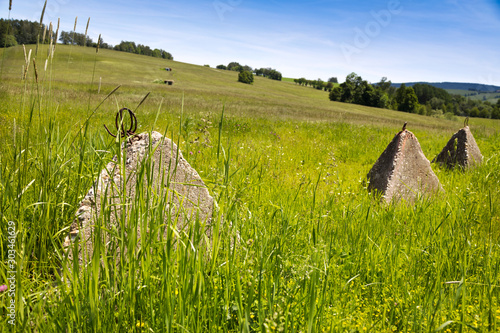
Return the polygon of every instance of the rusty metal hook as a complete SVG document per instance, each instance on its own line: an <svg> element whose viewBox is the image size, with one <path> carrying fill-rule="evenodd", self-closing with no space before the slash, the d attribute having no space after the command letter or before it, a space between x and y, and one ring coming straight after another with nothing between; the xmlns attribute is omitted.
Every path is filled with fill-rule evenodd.
<svg viewBox="0 0 500 333"><path fill-rule="evenodd" d="M130 109L126 108L121 108L118 112L115 119L115 126L119 135L125 138L125 137L134 136L137 129L137 119L135 115ZM123 113L124 111L128 111L130 118L130 126L128 130L125 130L124 126ZM118 136L111 133L111 131L106 127L108 126L104 125L105 128L110 135L116 138Z"/></svg>

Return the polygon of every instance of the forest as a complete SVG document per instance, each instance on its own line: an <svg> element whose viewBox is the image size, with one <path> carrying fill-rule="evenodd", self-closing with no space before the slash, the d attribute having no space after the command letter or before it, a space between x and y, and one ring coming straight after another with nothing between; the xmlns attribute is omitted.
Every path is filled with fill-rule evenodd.
<svg viewBox="0 0 500 333"><path fill-rule="evenodd" d="M395 110L406 112L432 116L435 115L445 115L446 117L461 116L500 119L500 99L495 105L487 101L472 100L460 95L452 94L443 89L432 86L428 84L419 83L415 84L411 87L401 84L399 88L394 87L391 82L385 77L379 82L375 84L370 83L355 73L351 73L346 78L345 82L330 90L329 96L330 100Z"/></svg>

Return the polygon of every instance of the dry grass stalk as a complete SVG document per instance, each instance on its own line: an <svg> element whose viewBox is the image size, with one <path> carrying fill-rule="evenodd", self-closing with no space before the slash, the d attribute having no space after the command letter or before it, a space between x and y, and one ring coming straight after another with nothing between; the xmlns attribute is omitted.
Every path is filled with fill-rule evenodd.
<svg viewBox="0 0 500 333"><path fill-rule="evenodd" d="M58 18L58 22L56 31L54 40L54 44L52 49L51 58L53 58L54 53L58 38L58 34L60 23L60 18Z"/></svg>
<svg viewBox="0 0 500 333"><path fill-rule="evenodd" d="M52 39L53 35L53 26L52 22L50 22L49 33L49 41ZM44 40L45 42L45 37Z"/></svg>
<svg viewBox="0 0 500 333"><path fill-rule="evenodd" d="M38 55L38 49L40 41L40 30L42 29L43 25L43 21L45 10L46 10L47 0L45 0L44 6L41 14L39 26L39 30L37 35L37 39L36 48L35 54Z"/></svg>
<svg viewBox="0 0 500 333"><path fill-rule="evenodd" d="M32 50L30 49L27 58L26 56L26 52L25 48L24 48L25 62L26 62L24 67L23 65L23 72L24 72L23 76L23 80L25 80L27 78L28 68L29 70L29 65L31 57L31 54ZM22 46L24 47L24 45Z"/></svg>
<svg viewBox="0 0 500 333"><path fill-rule="evenodd" d="M41 14L40 23L40 28L42 27L43 19L46 8L47 2L47 0L46 0L44 4L44 6Z"/></svg>
<svg viewBox="0 0 500 333"><path fill-rule="evenodd" d="M23 49L24 53L25 63L27 63L28 62L26 50L24 43L23 45Z"/></svg>
<svg viewBox="0 0 500 333"><path fill-rule="evenodd" d="M49 47L47 51L47 58L49 58L51 56L53 44L53 40L51 38L50 41Z"/></svg>
<svg viewBox="0 0 500 333"><path fill-rule="evenodd" d="M45 41L45 39L47 31L47 27L45 24L45 27L42 38L42 43L46 42Z"/></svg>
<svg viewBox="0 0 500 333"><path fill-rule="evenodd" d="M49 31L49 47L47 51L47 59L50 55L50 52L53 41L52 36L53 38L53 26L51 21ZM45 37L43 40L45 41Z"/></svg>
<svg viewBox="0 0 500 333"><path fill-rule="evenodd" d="M34 70L35 74L35 82L38 83L38 73L35 59L33 59Z"/></svg>

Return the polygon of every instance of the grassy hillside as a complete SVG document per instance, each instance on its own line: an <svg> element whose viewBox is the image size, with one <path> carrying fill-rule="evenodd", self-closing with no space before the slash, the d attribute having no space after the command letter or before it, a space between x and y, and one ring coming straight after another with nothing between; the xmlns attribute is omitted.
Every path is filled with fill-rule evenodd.
<svg viewBox="0 0 500 333"><path fill-rule="evenodd" d="M461 95L462 96L466 96L470 99L473 100L488 101L494 104L496 103L499 98L500 100L500 92L479 92L477 93L473 91L454 89L447 89L448 93L453 94ZM472 95L470 94L476 94L474 95L470 96Z"/></svg>
<svg viewBox="0 0 500 333"><path fill-rule="evenodd" d="M475 91L494 92L500 90L500 86L491 85L476 83L449 82L408 82L404 84L407 86L412 86L418 83L423 84L427 84L439 88L447 90L459 90L470 91L470 89ZM394 83L393 86L398 87L402 84L400 83Z"/></svg>
<svg viewBox="0 0 500 333"><path fill-rule="evenodd" d="M466 96L472 100L488 101L494 104L496 103L500 96L500 87L491 85L472 83L444 82L439 83L427 82L409 82L404 84L407 86L412 86L417 83L430 85L439 88L446 90L449 94L456 95ZM395 87L399 87L402 84L398 83L392 85ZM473 93L477 93L474 96L469 96ZM468 90L470 89L474 89L474 91Z"/></svg>
<svg viewBox="0 0 500 333"><path fill-rule="evenodd" d="M58 45L53 61L43 70L48 51L42 46L37 57L38 84L31 63L26 81L21 80L24 57L21 47L0 50L0 183L1 255L0 284L7 280L8 221L13 221L16 227L15 302L16 327L7 322L9 295L1 292L1 328L10 331L182 332L418 332L497 331L500 327L499 295L500 267L500 121L471 118L470 126L485 159L480 167L464 172L433 167L445 191L432 198L422 197L413 204L382 204L366 191L365 175L406 120L418 139L426 156L431 160L463 124L463 119L436 118L328 101L327 92L257 77L253 85L237 83L237 73L120 52ZM128 242L129 256L116 266L113 251L105 252L105 244L81 275L66 272L69 283L60 283L59 267L63 261L62 244L80 203L99 172L121 147L104 131L103 124L112 125L117 110L123 107L135 108L149 91L151 95L137 111L140 131L158 130L178 142L185 158L197 169L217 202L213 223L220 226L220 235L207 250L197 237L200 225L193 223L188 232L176 234L177 248L172 247L173 238L160 243L152 236L138 252L133 239ZM131 204L129 222L158 226L159 206L147 206L139 199ZM175 81L173 87L153 82L167 79ZM101 216L98 223L108 224L107 216ZM119 84L117 92L107 96ZM172 72L161 70L171 66Z"/></svg>
<svg viewBox="0 0 500 333"><path fill-rule="evenodd" d="M125 98L137 99L148 92L152 92L148 104L155 107L163 97L167 107L178 107L183 93L185 97L185 108L188 112L194 109L198 111L220 111L222 104L226 105L227 115L316 121L339 121L361 124L372 123L376 125L399 127L406 121L420 128L456 128L457 124L451 121L386 110L347 104L330 102L326 92L256 76L254 85L237 83L237 72L227 71L109 50L102 50L96 55L94 48L57 45L53 66L45 73L42 68L47 54L45 46L40 47L38 63L40 81L50 82L54 98L61 91L62 95L79 93L85 101L89 98L88 91L93 80L92 92L97 90L99 79L102 79L101 95L91 94L91 101L95 103L118 85L122 85L118 96ZM9 85L7 92L22 91L25 83L19 80L24 62L22 47L7 48L5 58L2 52L3 66L2 80ZM481 126L497 126L498 122L477 119L474 123ZM156 80L170 79L176 81L173 86L152 83ZM173 72L161 70L165 67L173 67ZM76 107L88 108L84 103L77 103ZM33 74L33 67L31 63L30 74ZM35 46L28 46L34 50Z"/></svg>

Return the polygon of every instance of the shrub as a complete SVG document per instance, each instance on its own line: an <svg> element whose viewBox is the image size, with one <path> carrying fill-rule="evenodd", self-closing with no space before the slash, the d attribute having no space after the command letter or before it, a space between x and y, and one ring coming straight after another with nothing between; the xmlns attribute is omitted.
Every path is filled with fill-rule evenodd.
<svg viewBox="0 0 500 333"><path fill-rule="evenodd" d="M238 81L243 83L252 84L254 80L253 74L249 71L241 71L238 76Z"/></svg>
<svg viewBox="0 0 500 333"><path fill-rule="evenodd" d="M18 45L17 40L16 42L15 36L11 35L5 35L0 37L0 47L9 47Z"/></svg>
<svg viewBox="0 0 500 333"><path fill-rule="evenodd" d="M341 101L341 97L343 93L343 91L342 87L338 86L332 89L329 95L329 99L332 101Z"/></svg>

